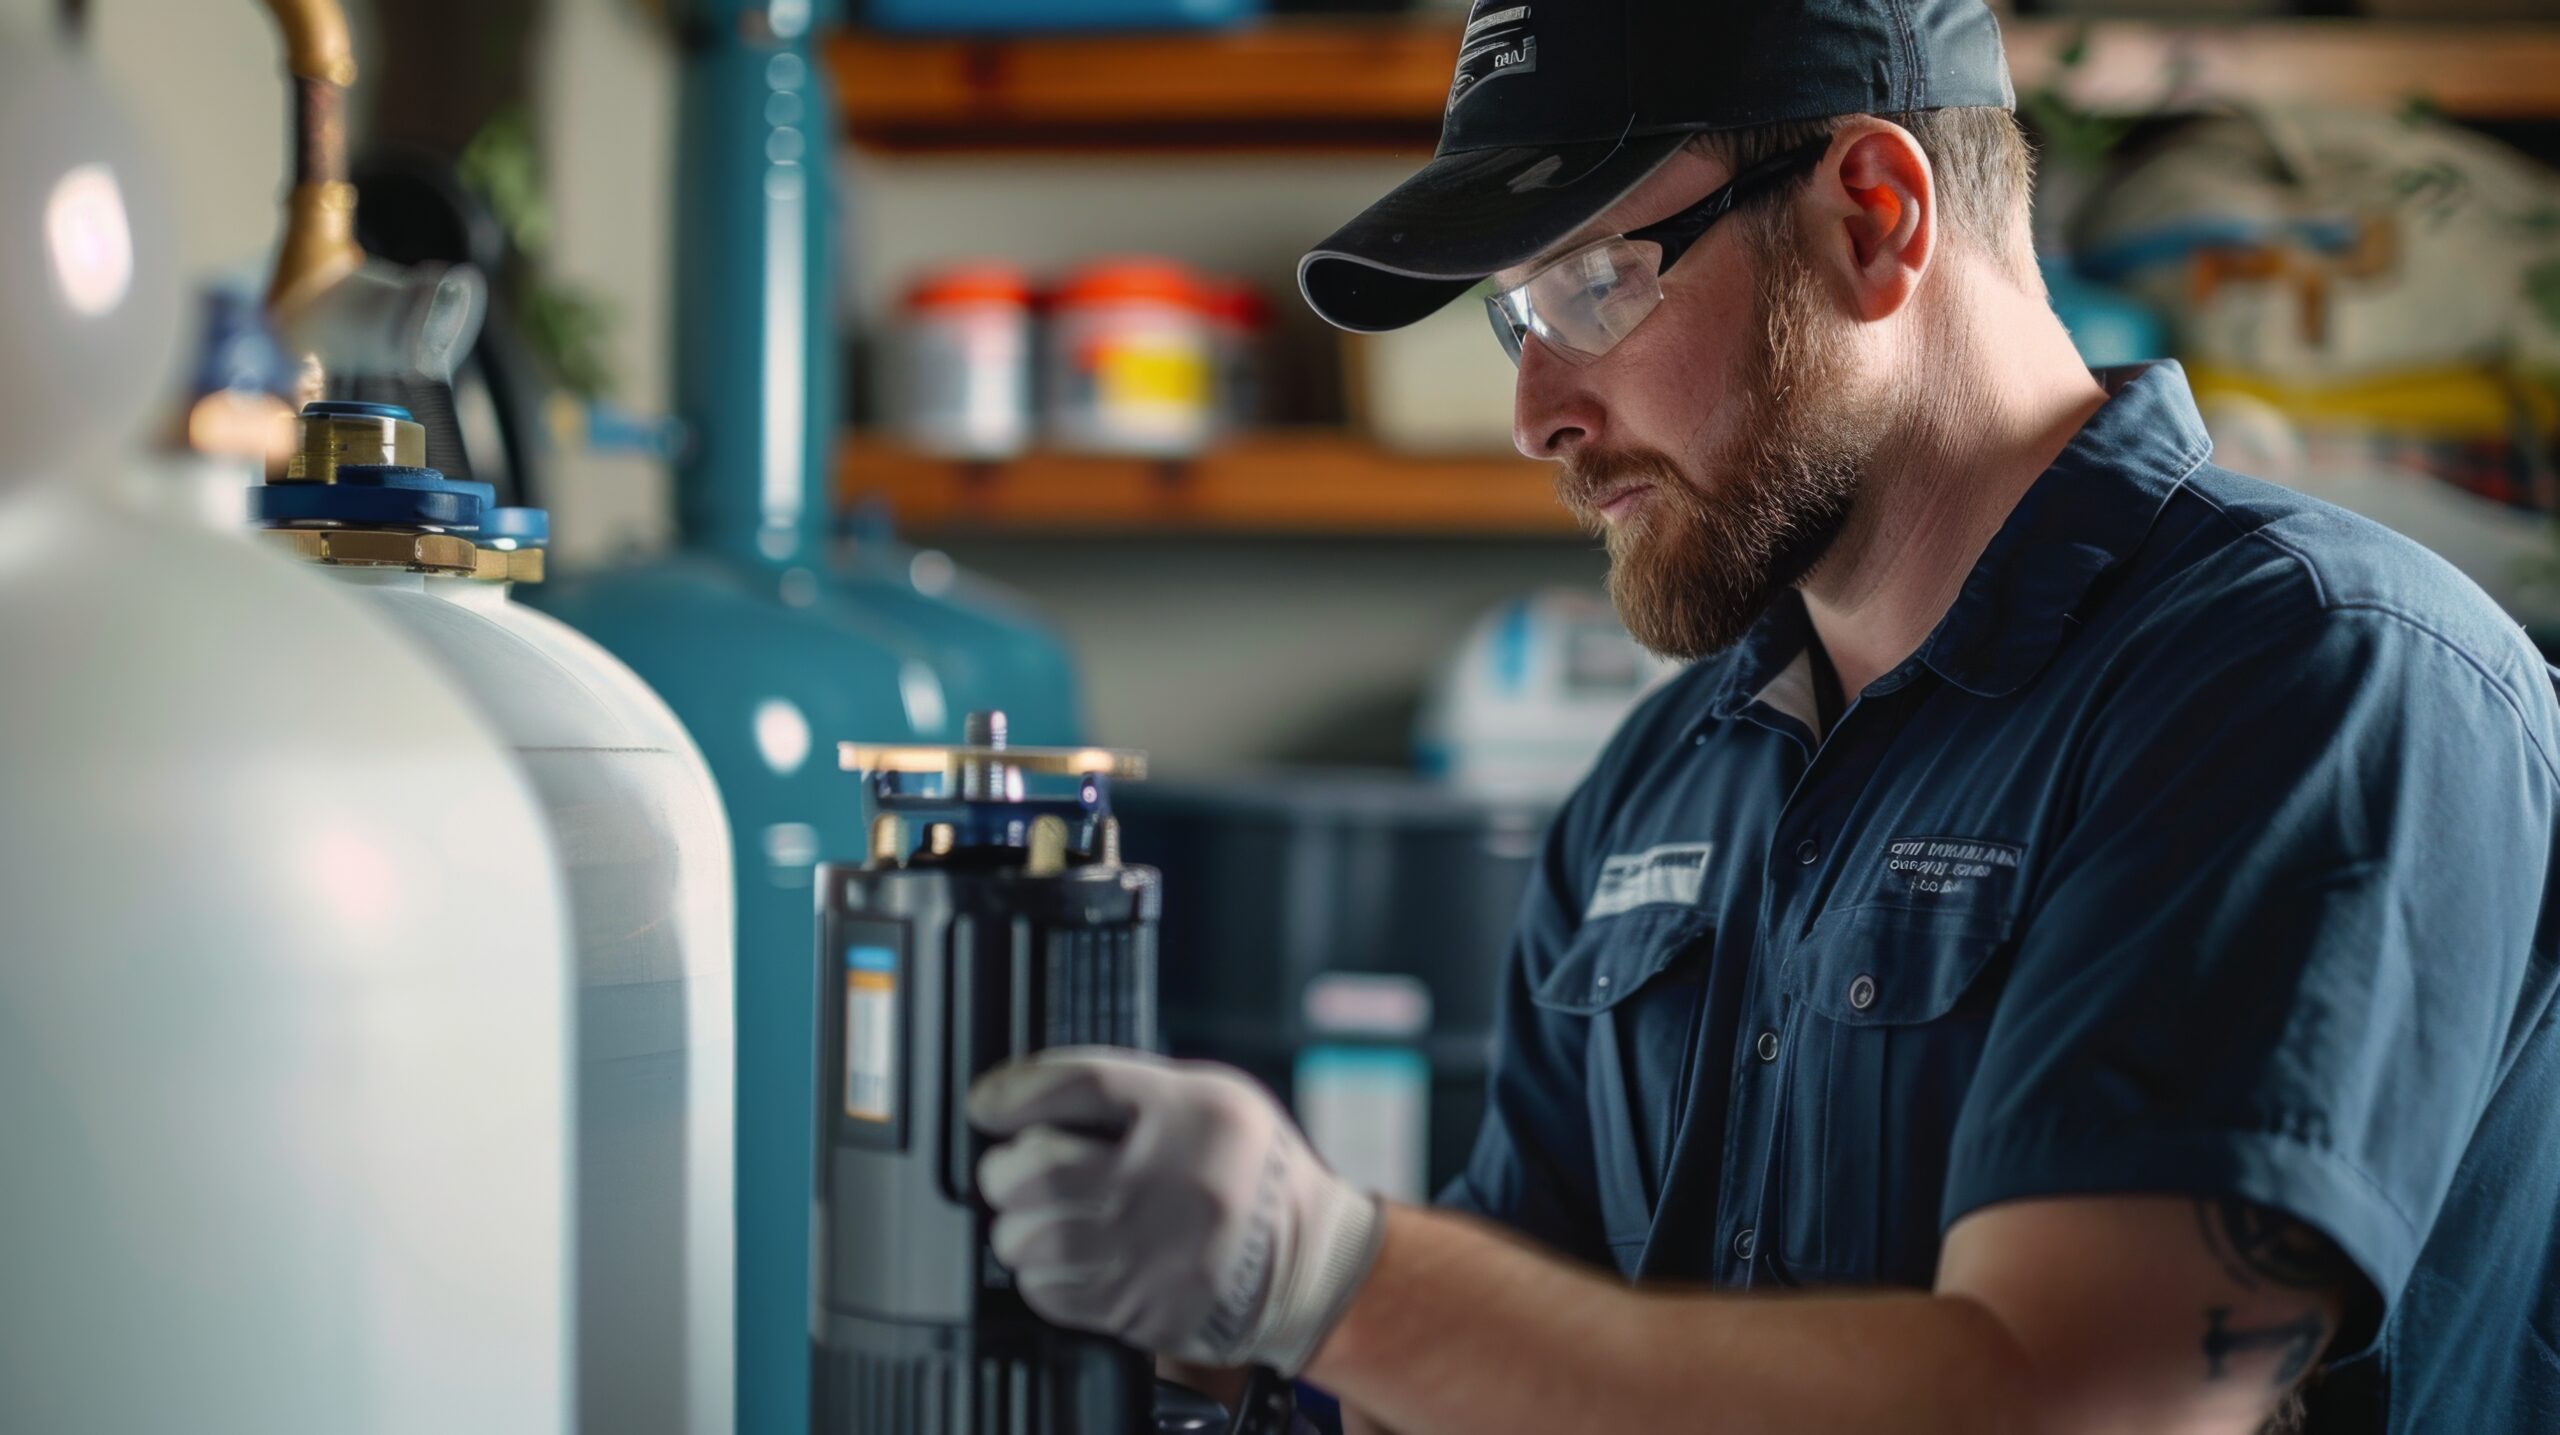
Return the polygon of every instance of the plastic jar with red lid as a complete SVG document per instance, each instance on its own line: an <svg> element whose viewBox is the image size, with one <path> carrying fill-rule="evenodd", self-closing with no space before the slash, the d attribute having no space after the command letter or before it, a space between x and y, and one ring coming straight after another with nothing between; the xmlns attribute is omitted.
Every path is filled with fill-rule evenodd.
<svg viewBox="0 0 2560 1435"><path fill-rule="evenodd" d="M1068 276L1051 297L1044 408L1051 437L1063 449L1173 457L1197 453L1211 442L1220 428L1216 354L1201 280L1190 270L1171 260L1132 258L1096 262Z"/></svg>
<svg viewBox="0 0 2560 1435"><path fill-rule="evenodd" d="M894 361L888 375L893 419L919 450L957 458L994 459L1017 455L1029 447L1034 431L1034 289L1026 273L1001 263L970 263L927 273L910 289L902 308Z"/></svg>

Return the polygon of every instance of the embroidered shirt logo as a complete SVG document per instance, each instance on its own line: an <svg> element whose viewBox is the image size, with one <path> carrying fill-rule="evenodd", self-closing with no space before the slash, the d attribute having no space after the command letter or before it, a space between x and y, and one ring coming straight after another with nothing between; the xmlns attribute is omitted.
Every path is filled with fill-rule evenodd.
<svg viewBox="0 0 2560 1435"><path fill-rule="evenodd" d="M1618 914L1649 905L1695 906L1702 889L1706 869L1714 849L1712 843L1659 845L1638 853L1607 857L1584 915L1586 921Z"/></svg>
<svg viewBox="0 0 2560 1435"><path fill-rule="evenodd" d="M1886 895L1921 904L1974 903L1999 897L2013 879L2025 852L2022 846L1974 838L1924 836L1893 839L1889 842L1881 891Z"/></svg>
<svg viewBox="0 0 2560 1435"><path fill-rule="evenodd" d="M1499 0L1479 0L1465 30L1445 112L1452 111L1490 79L1536 71L1538 57L1537 38L1531 25L1532 5L1503 3Z"/></svg>

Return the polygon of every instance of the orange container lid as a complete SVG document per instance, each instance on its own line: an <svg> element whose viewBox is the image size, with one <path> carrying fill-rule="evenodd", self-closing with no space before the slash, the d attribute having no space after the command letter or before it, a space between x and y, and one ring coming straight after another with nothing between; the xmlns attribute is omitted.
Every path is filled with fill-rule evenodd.
<svg viewBox="0 0 2560 1435"><path fill-rule="evenodd" d="M1205 305L1202 281L1188 267L1167 259L1137 257L1099 261L1069 274L1050 299L1059 308L1116 303L1147 302L1197 309Z"/></svg>
<svg viewBox="0 0 2560 1435"><path fill-rule="evenodd" d="M906 303L910 310L969 304L1000 304L1027 308L1032 304L1034 291L1027 273L1015 267L993 262L956 265L932 271L920 277L908 291Z"/></svg>

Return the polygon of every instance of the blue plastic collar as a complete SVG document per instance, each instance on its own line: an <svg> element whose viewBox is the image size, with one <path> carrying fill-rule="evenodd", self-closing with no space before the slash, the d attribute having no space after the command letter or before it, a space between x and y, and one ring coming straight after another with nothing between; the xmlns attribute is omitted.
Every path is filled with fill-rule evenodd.
<svg viewBox="0 0 2560 1435"><path fill-rule="evenodd" d="M334 483L275 483L252 489L252 519L265 526L290 526L297 523L320 522L367 527L424 528L474 533L495 503L494 488L484 483L450 480L435 469L384 465L341 465Z"/></svg>
<svg viewBox="0 0 2560 1435"><path fill-rule="evenodd" d="M306 418L323 418L336 417L388 419L405 422L415 421L410 411L401 406L381 403L336 400L332 401L316 401L303 406L302 416Z"/></svg>
<svg viewBox="0 0 2560 1435"><path fill-rule="evenodd" d="M540 508L507 506L489 508L483 516L479 531L479 541L488 545L521 549L546 547L549 536L548 510Z"/></svg>

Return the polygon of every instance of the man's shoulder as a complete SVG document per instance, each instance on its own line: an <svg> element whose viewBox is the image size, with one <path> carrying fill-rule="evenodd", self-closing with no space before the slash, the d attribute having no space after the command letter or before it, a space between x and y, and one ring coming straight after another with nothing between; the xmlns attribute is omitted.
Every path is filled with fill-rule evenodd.
<svg viewBox="0 0 2560 1435"><path fill-rule="evenodd" d="M2210 661L2217 652L2280 660L2290 653L2350 650L2337 640L2350 629L2389 628L2408 640L2395 648L2416 658L2455 662L2538 710L2552 702L2550 671L2517 622L2471 579L2433 551L2380 523L2295 490L2207 463L2187 478L2125 577L2122 597L2133 599L2128 646L2176 645L2189 659Z"/></svg>

